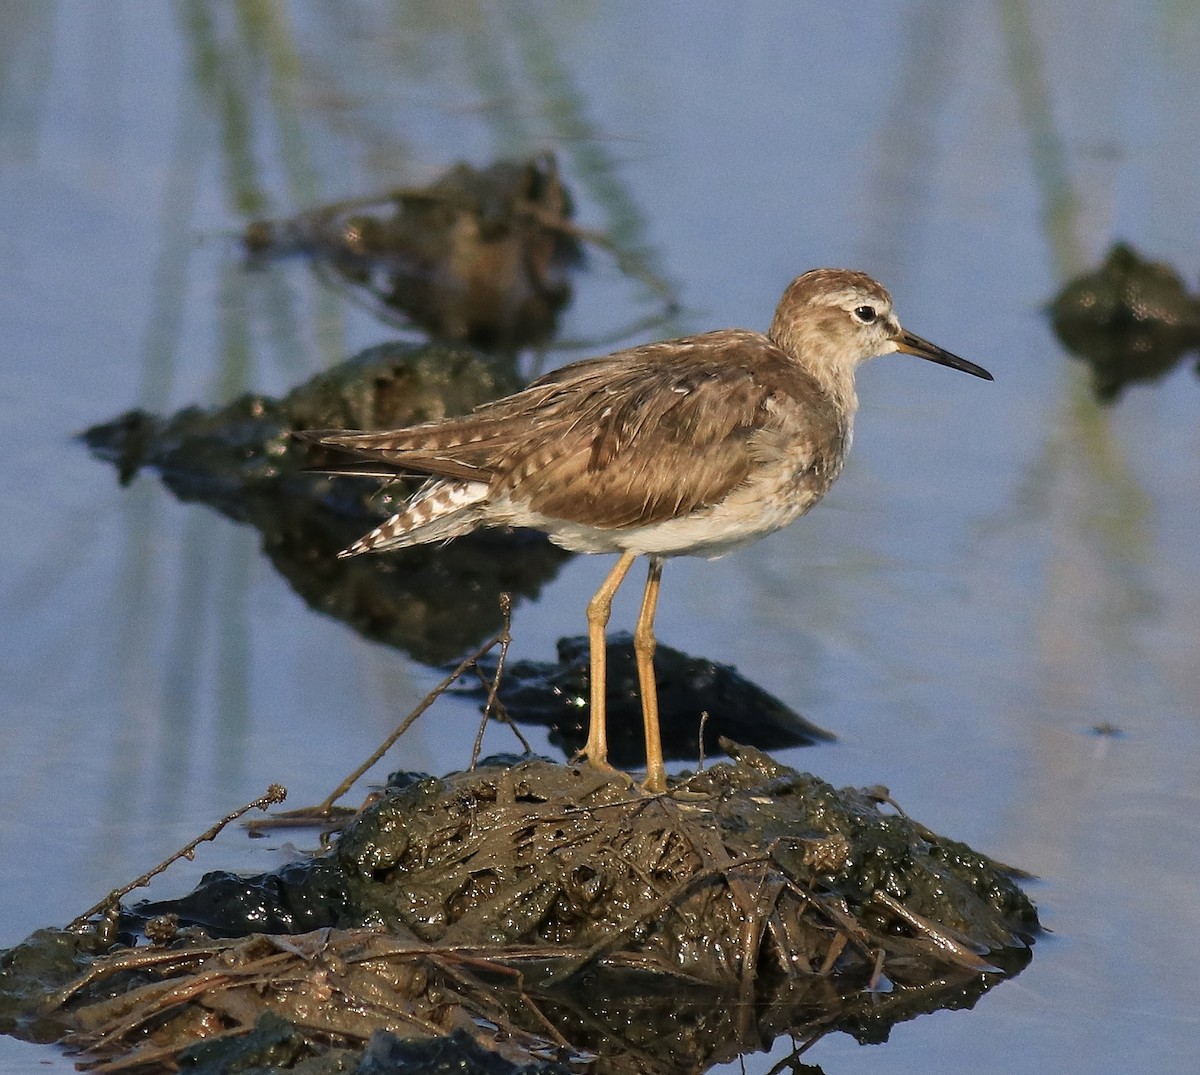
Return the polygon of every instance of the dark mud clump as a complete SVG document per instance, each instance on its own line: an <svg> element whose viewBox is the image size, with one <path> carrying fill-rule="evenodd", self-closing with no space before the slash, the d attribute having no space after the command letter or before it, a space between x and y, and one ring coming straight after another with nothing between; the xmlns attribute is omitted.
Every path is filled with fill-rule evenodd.
<svg viewBox="0 0 1200 1075"><path fill-rule="evenodd" d="M906 968L945 966L951 950L915 923L946 929L971 953L1022 947L1038 926L1034 909L1016 885L984 856L939 837L861 792L842 790L779 765L757 750L730 746L738 759L674 782L668 796L647 797L587 766L561 766L538 762L420 781L371 805L341 839L335 853L345 869L352 901L373 922L406 929L433 943L564 945L591 953L574 970L608 954L636 955L639 966L681 970L704 982L742 982L748 972L767 977L819 970L848 914L863 932L851 934L836 964L846 973L856 964L873 974L879 949L889 976ZM868 941L869 956L849 941ZM747 937L746 921L760 923Z"/></svg>
<svg viewBox="0 0 1200 1075"><path fill-rule="evenodd" d="M673 780L669 794L649 797L615 774L533 760L441 777L398 778L345 829L332 851L317 857L330 912L295 920L299 934L261 932L285 919L209 893L202 923L187 900L143 906L122 918L123 943L77 961L78 978L66 986L60 968L46 997L26 988L23 1002L92 1062L118 1060L123 1071L155 1070L204 1050L264 1048L276 1069L363 1059L453 1037L506 1062L551 1065L594 1061L593 1071L691 1071L762 1048L783 1032L808 1041L834 1029L881 1041L895 1022L943 1006L969 1006L993 984L1024 966L1038 925L1036 910L1001 865L904 817L879 793L842 789L777 764L759 751L727 744L733 761ZM29 960L17 950L4 956L0 990L14 992L12 968ZM9 1014L9 1032L30 1020ZM136 943L138 930L156 941Z"/></svg>

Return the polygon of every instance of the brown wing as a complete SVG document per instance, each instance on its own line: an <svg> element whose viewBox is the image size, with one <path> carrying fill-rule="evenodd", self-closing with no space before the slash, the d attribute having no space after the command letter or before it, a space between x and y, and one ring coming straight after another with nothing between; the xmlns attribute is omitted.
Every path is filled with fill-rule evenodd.
<svg viewBox="0 0 1200 1075"><path fill-rule="evenodd" d="M613 397L631 398L639 393L639 386L652 386L655 373L708 336L701 336L639 347L570 364L535 381L523 391L479 406L468 414L394 430L374 431L318 429L295 432L296 438L343 451L370 461L376 468L415 472L466 480L487 480L509 469L521 450L550 440L579 429L587 431ZM710 337L742 336L768 342L753 333L712 333ZM701 345L699 353L714 351L716 347ZM377 474L364 464L360 472Z"/></svg>
<svg viewBox="0 0 1200 1075"><path fill-rule="evenodd" d="M313 431L306 438L402 469L459 479L492 481L494 494L511 494L548 516L606 528L662 521L716 503L746 479L780 420L771 400L798 400L806 406L787 408L792 421L829 424L828 403L813 379L766 337L747 331L725 330L631 349L569 365L536 381L520 393L484 405L464 416L388 432Z"/></svg>
<svg viewBox="0 0 1200 1075"><path fill-rule="evenodd" d="M625 352L554 374L532 387L558 391L544 401L544 412L553 416L534 437L528 437L507 455L496 490L518 494L535 512L605 529L658 522L717 503L746 480L779 430L779 400L803 401L809 406L785 408L793 421L803 413L819 424L832 412L813 379L763 336L753 333L728 330Z"/></svg>

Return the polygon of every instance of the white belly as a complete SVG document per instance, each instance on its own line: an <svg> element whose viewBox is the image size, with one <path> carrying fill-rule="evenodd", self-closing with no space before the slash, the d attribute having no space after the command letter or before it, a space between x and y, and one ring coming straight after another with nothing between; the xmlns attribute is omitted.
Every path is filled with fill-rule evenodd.
<svg viewBox="0 0 1200 1075"><path fill-rule="evenodd" d="M752 542L789 524L817 502L831 483L821 483L819 487L793 480L782 486L765 487L762 482L734 492L718 504L687 515L653 524L615 529L606 529L549 517L509 504L491 504L487 513L491 521L543 530L558 545L571 551L590 553L630 552L663 556L689 555L716 558L741 545Z"/></svg>

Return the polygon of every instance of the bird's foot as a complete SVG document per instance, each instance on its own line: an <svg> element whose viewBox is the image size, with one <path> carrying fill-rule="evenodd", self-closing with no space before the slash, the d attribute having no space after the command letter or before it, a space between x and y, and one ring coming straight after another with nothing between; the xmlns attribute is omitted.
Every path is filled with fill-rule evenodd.
<svg viewBox="0 0 1200 1075"><path fill-rule="evenodd" d="M648 769L646 777L640 786L646 793L652 795L658 795L666 793L668 789L666 774L662 768Z"/></svg>
<svg viewBox="0 0 1200 1075"><path fill-rule="evenodd" d="M584 760L592 768L623 783L628 787L634 786L635 782L633 777L628 773L613 766L606 757L594 758L589 756L585 747L576 753L571 759L571 764L576 764Z"/></svg>

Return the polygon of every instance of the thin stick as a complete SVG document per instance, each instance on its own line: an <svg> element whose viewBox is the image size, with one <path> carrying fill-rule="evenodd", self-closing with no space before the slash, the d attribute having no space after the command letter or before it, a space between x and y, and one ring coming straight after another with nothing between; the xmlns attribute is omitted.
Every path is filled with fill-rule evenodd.
<svg viewBox="0 0 1200 1075"><path fill-rule="evenodd" d="M509 727L526 754L532 754L532 747L511 717L503 703L497 697L495 701L494 710L495 717ZM477 665L474 670L477 678L484 689L491 692L493 681L488 678Z"/></svg>
<svg viewBox="0 0 1200 1075"><path fill-rule="evenodd" d="M871 897L874 902L886 907L914 929L919 936L925 938L940 956L951 963L977 973L993 972L998 974L1001 970L988 962L936 923L912 910L882 890L875 890Z"/></svg>
<svg viewBox="0 0 1200 1075"><path fill-rule="evenodd" d="M497 704L497 696L507 654L511 639L511 621L512 601L511 594L504 592L498 597L502 616L502 627L497 637L500 647L496 668L481 721L473 746L470 760L469 769L473 770L476 766L481 750L487 724ZM517 733L528 753L529 744ZM508 716L506 711L504 715L507 721ZM477 663L475 671L479 672ZM509 719L509 724L515 728Z"/></svg>
<svg viewBox="0 0 1200 1075"><path fill-rule="evenodd" d="M196 849L201 843L211 841L227 826L253 809L267 810L271 806L286 801L287 789L278 784L271 784L265 795L239 808L225 817L149 871L122 887L112 891L103 899L78 916L66 927L68 932L82 929L87 920L101 911L119 905L120 899L134 889L146 886L154 877L163 872L172 864L181 858L193 859Z"/></svg>
<svg viewBox="0 0 1200 1075"><path fill-rule="evenodd" d="M867 986L867 991L871 993L878 992L884 973L884 966L886 953L884 947L879 947L876 952L872 973Z"/></svg>
<svg viewBox="0 0 1200 1075"><path fill-rule="evenodd" d="M413 723L468 669L504 639L508 630L507 621L499 633L472 654L462 660L454 670L436 685L391 734L381 743L371 755L342 781L312 812L319 816L329 814L337 800L344 796L359 779L378 762Z"/></svg>

